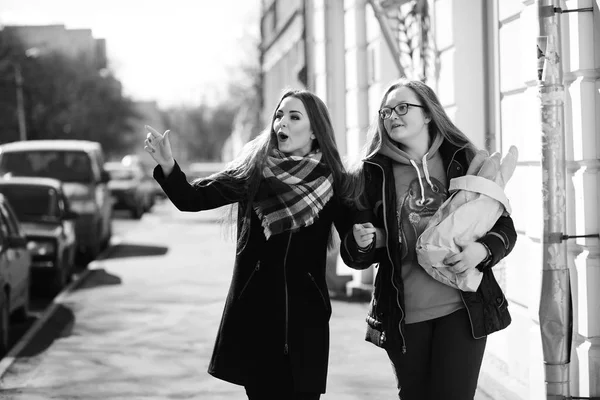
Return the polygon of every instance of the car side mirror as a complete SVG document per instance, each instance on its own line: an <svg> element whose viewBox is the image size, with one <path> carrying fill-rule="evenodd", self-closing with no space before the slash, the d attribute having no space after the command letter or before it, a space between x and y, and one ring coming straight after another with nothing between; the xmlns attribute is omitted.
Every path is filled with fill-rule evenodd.
<svg viewBox="0 0 600 400"><path fill-rule="evenodd" d="M27 246L27 239L23 237L16 236L12 236L7 238L7 246L10 248L22 248Z"/></svg>
<svg viewBox="0 0 600 400"><path fill-rule="evenodd" d="M101 173L101 182L104 183L108 183L110 181L110 177L109 173L105 170L102 170Z"/></svg>

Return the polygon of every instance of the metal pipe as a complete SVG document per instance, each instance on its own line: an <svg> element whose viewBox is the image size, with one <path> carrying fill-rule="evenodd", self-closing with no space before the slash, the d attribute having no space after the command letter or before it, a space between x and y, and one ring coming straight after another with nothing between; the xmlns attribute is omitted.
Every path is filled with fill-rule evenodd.
<svg viewBox="0 0 600 400"><path fill-rule="evenodd" d="M569 370L572 334L572 309L570 279L567 258L566 244L562 238L566 229L566 185L564 108L565 90L563 84L560 38L560 15L555 11L560 5L559 0L538 0L539 19L538 56L538 86L541 103L542 153L543 233L542 242L542 282L539 315L545 370L546 398L555 400L568 398L570 393L569 382Z"/></svg>

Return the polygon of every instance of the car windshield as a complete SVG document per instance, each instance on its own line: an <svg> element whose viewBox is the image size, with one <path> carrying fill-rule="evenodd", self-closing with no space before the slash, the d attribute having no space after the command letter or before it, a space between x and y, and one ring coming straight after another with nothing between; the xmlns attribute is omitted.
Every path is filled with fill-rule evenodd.
<svg viewBox="0 0 600 400"><path fill-rule="evenodd" d="M19 219L24 222L45 221L49 222L54 221L58 218L59 212L57 194L53 188L21 185L0 185L0 191L8 200Z"/></svg>
<svg viewBox="0 0 600 400"><path fill-rule="evenodd" d="M66 182L75 182L88 183L92 181L93 175L90 159L87 153L80 151L60 151L47 150L43 151L6 152L0 156L0 176L7 174L18 176L48 177L57 179Z"/></svg>
<svg viewBox="0 0 600 400"><path fill-rule="evenodd" d="M133 170L124 168L108 168L106 169L110 176L110 179L113 180L122 181L127 180L131 180L135 178L135 175Z"/></svg>

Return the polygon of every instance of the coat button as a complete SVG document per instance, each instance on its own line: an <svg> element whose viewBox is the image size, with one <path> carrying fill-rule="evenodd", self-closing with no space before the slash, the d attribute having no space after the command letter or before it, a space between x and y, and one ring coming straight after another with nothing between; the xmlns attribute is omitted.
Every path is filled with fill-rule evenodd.
<svg viewBox="0 0 600 400"><path fill-rule="evenodd" d="M496 300L497 303L500 304L501 304L503 300L501 299L503 298L497 297Z"/></svg>

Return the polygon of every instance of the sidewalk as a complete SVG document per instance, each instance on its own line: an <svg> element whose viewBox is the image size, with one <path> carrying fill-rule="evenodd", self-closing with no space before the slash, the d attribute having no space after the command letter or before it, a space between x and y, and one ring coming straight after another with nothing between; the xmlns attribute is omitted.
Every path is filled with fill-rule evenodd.
<svg viewBox="0 0 600 400"><path fill-rule="evenodd" d="M234 241L223 239L223 228L204 216L199 219L189 214L159 214L150 218L144 218L142 226L125 236L111 258L98 262L79 288L63 296L54 315L6 372L0 382L1 398L9 400L66 399L188 399L241 400L246 398L243 388L216 379L206 373L230 280L234 253ZM384 352L363 341L366 304L334 301L331 325L331 357L329 369L328 392L322 399L339 400L378 399L394 398L394 379Z"/></svg>
<svg viewBox="0 0 600 400"><path fill-rule="evenodd" d="M216 379L206 373L230 280L234 253L234 241L223 239L223 229L205 216L198 218L181 213L174 216L161 210L150 218L144 218L143 225L123 238L111 258L95 263L89 275L76 290L62 296L53 316L5 373L0 382L0 398L10 400L67 399L127 400L136 399L177 399L246 400L243 388ZM364 341L366 303L333 300L328 390L322 400L341 400L396 399L395 381L385 352Z"/></svg>

